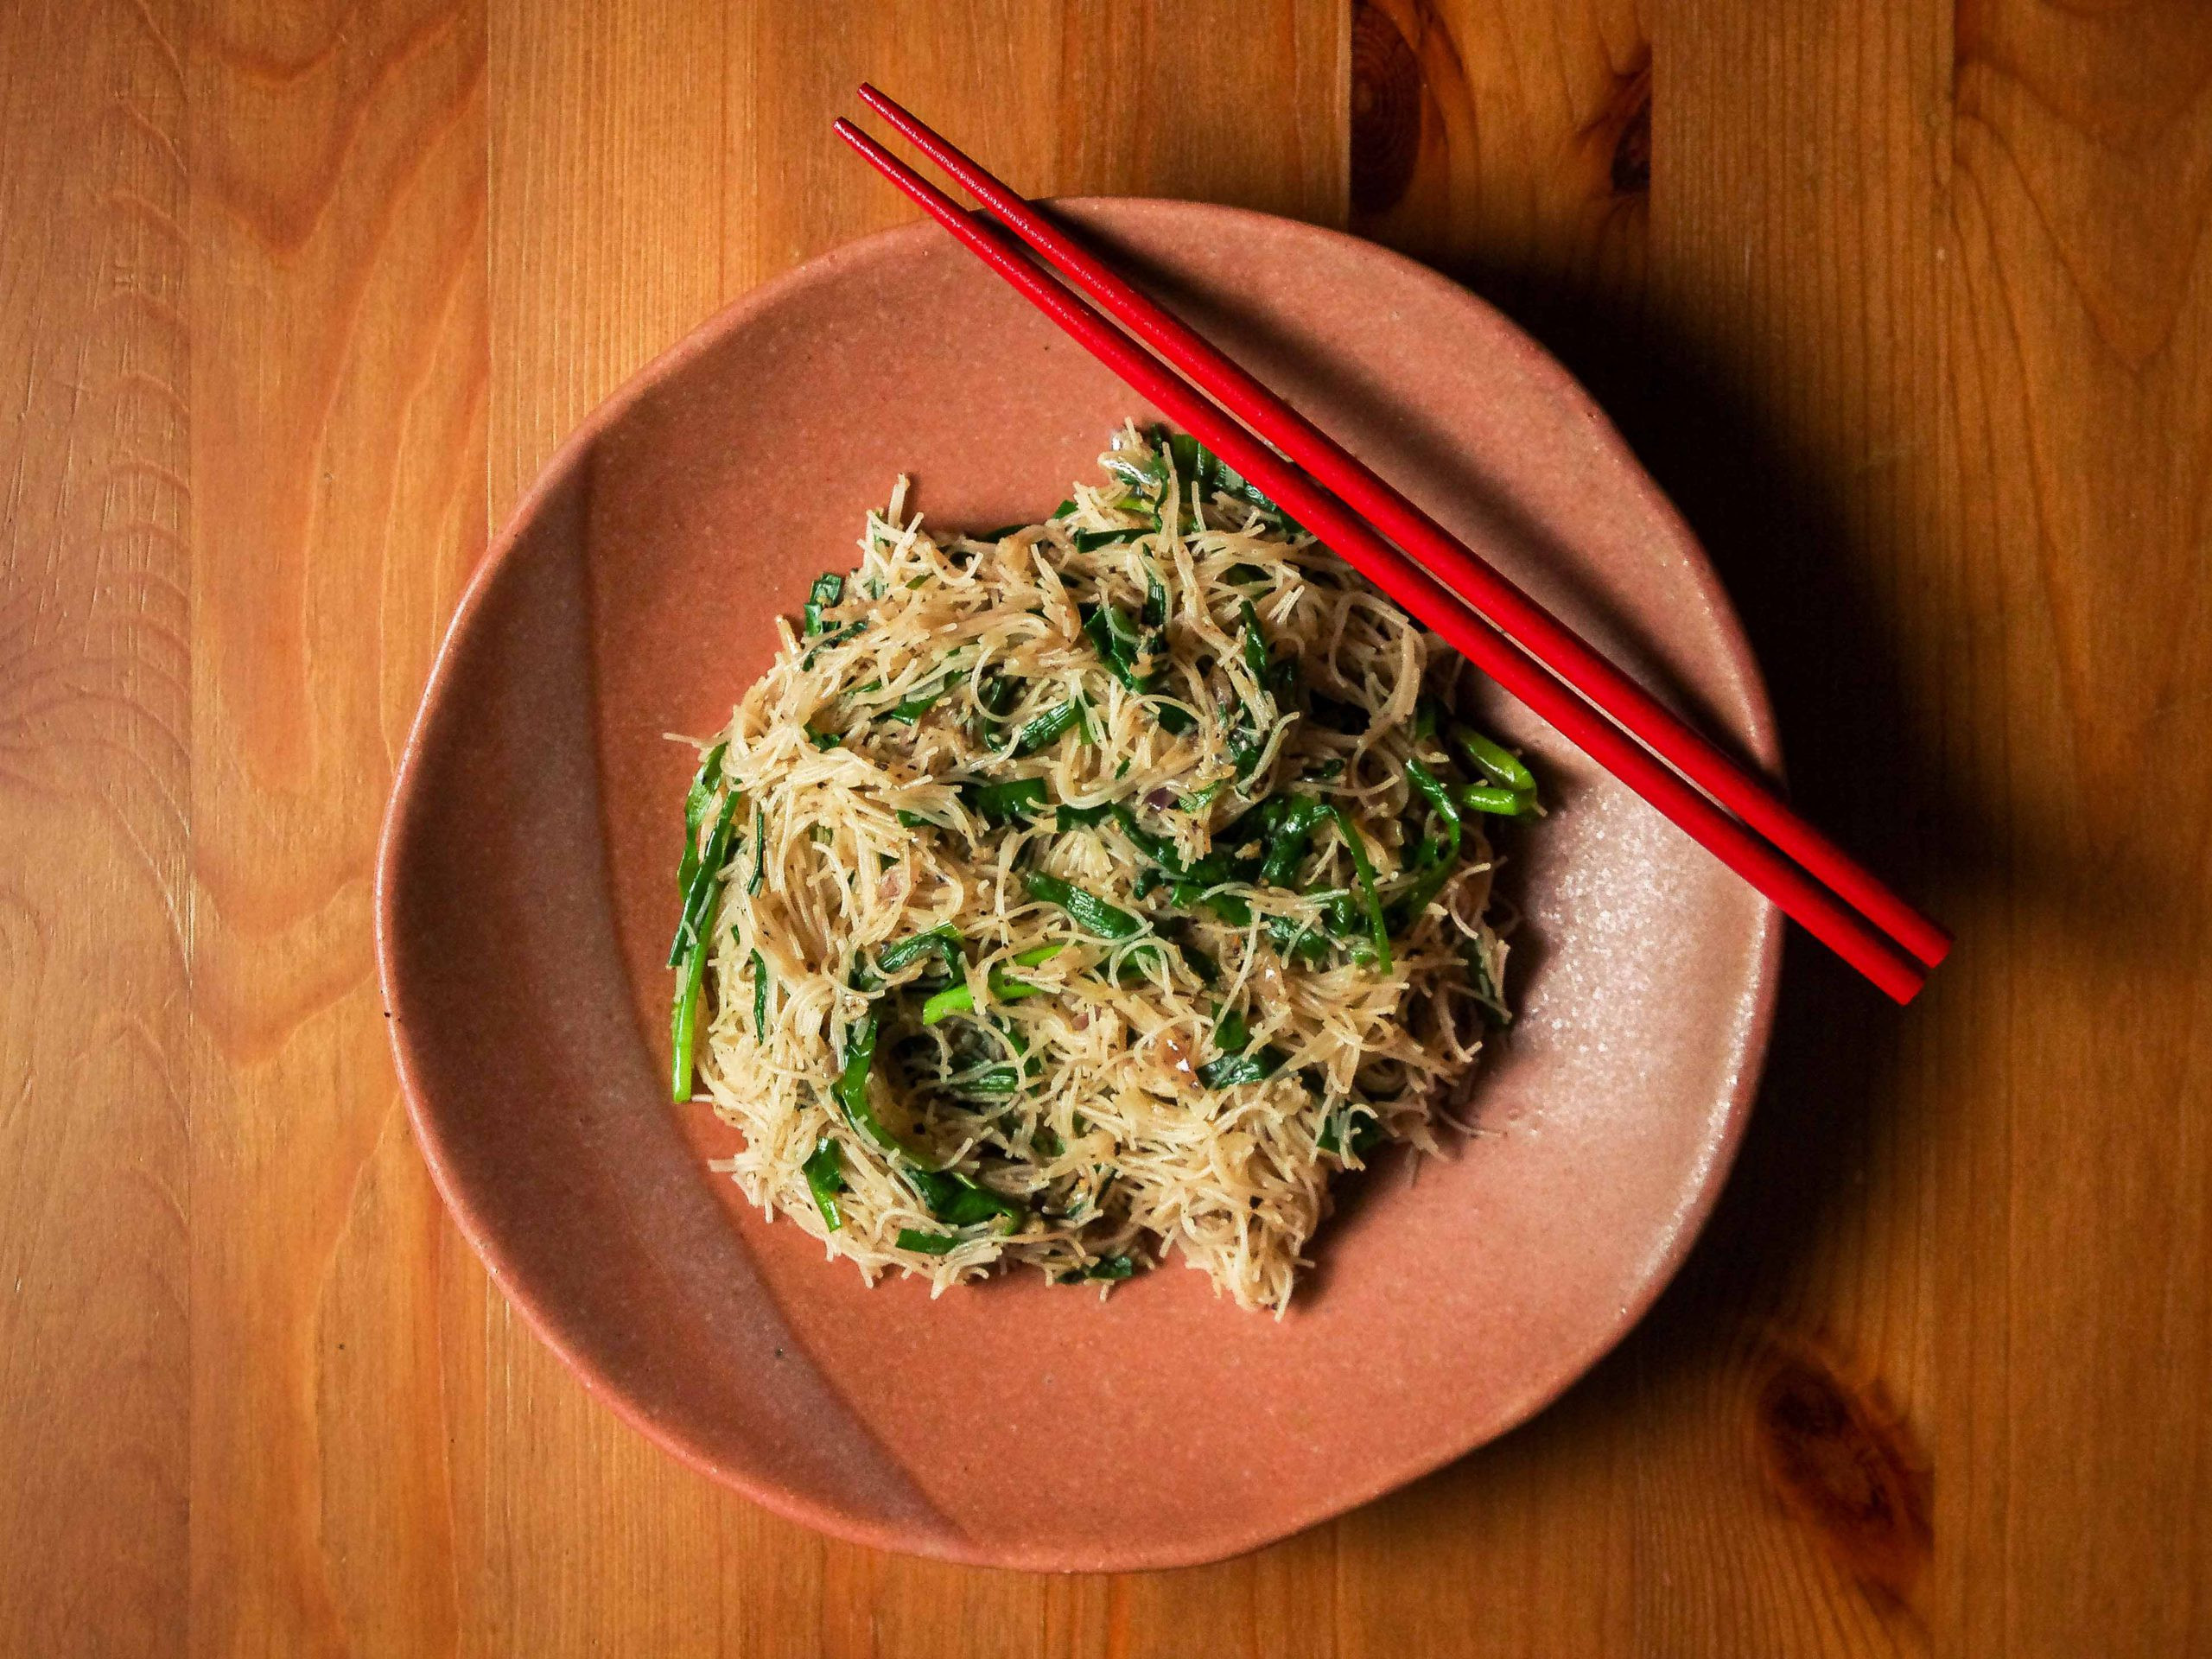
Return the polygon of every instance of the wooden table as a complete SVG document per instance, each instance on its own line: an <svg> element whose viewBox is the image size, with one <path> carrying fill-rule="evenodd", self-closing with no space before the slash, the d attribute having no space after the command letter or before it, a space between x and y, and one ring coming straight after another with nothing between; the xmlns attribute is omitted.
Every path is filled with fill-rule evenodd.
<svg viewBox="0 0 2212 1659"><path fill-rule="evenodd" d="M15 0L0 24L0 1650L13 1653L739 1653L749 1655L2145 1654L2212 1651L2212 47L2202 1L1897 0L1140 0L1060 5L799 0ZM1656 1313L1586 1383L1529 1428L1408 1491L1249 1560L1172 1575L1055 1580L956 1569L825 1542L694 1476L615 1421L518 1322L442 1216L397 1096L370 959L371 855L394 758L461 580L555 442L632 368L734 295L903 210L825 131L870 74L1030 190L1204 196L1343 225L1430 258L1506 306L1587 378L1713 548L1772 677L1801 799L1959 931L1960 949L1917 1007L1891 1010L1800 942L1759 1114L1716 1223Z"/></svg>

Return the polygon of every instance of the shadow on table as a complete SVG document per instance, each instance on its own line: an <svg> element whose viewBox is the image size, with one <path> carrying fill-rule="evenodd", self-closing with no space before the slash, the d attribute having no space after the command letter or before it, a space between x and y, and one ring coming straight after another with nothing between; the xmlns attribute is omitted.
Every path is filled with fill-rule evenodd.
<svg viewBox="0 0 2212 1659"><path fill-rule="evenodd" d="M1993 833L1913 734L1934 723L1907 719L1894 593L1882 593L1882 575L1910 563L1851 532L1843 505L1855 486L1850 463L1785 454L1755 391L1732 379L1725 351L1594 295L1558 293L1538 303L1475 283L1561 359L1590 390L1703 541L1738 611L1772 691L1793 802L1878 873L1913 899L1972 893ZM1820 1331L1788 1332L1785 1294L1861 1172L1869 1144L1919 1132L1899 1082L1907 1025L1924 1011L1901 1012L1817 944L1792 932L1766 1075L1734 1172L1692 1256L1648 1318L1562 1402L1524 1429L1386 1500L1374 1518L1385 1528L1470 1502L1491 1485L1551 1479L1550 1465L1588 1461L1609 1421L1728 1367L1771 1370L1779 1356L1824 1352ZM1758 1412L1762 1381L1756 1376L1720 1395ZM1835 1387L1878 1397L1879 1379L1834 1377Z"/></svg>

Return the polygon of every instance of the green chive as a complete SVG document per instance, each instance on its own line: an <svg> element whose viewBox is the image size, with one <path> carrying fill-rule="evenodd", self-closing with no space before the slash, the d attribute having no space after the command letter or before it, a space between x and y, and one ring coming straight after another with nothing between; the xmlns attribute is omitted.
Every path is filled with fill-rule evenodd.
<svg viewBox="0 0 2212 1659"><path fill-rule="evenodd" d="M962 791L971 808L993 823L1003 823L1020 814L1044 807L1049 791L1042 778L1028 778L998 783L962 785Z"/></svg>
<svg viewBox="0 0 2212 1659"><path fill-rule="evenodd" d="M1124 802L1113 803L1110 810L1123 834L1148 858L1171 875L1183 877L1188 874L1171 841L1142 829L1132 810Z"/></svg>
<svg viewBox="0 0 2212 1659"><path fill-rule="evenodd" d="M1013 752L1016 755L1025 755L1046 747L1082 720L1084 709L1081 698L1072 698L1027 722L1018 733Z"/></svg>
<svg viewBox="0 0 2212 1659"><path fill-rule="evenodd" d="M1381 972L1390 972L1392 963L1388 927L1376 890L1374 870L1364 843L1341 805L1332 804L1330 810L1351 854L1355 869L1362 906L1368 918L1370 936Z"/></svg>
<svg viewBox="0 0 2212 1659"><path fill-rule="evenodd" d="M1096 531L1076 531L1071 538L1077 552L1092 552L1108 546L1123 543L1154 532L1143 527L1130 527Z"/></svg>
<svg viewBox="0 0 2212 1659"><path fill-rule="evenodd" d="M1198 494L1203 481L1202 468L1212 460L1211 454L1188 433L1178 433L1167 437L1166 445L1172 465L1179 479L1190 486L1189 494Z"/></svg>
<svg viewBox="0 0 2212 1659"><path fill-rule="evenodd" d="M986 745L995 747L999 741L1000 719L1010 711L1020 697L1019 682L988 669L982 676L976 692L979 710L973 717L976 734Z"/></svg>
<svg viewBox="0 0 2212 1659"><path fill-rule="evenodd" d="M896 973L925 955L938 954L949 963L958 961L963 938L956 925L947 922L881 947L877 956L877 968L886 975Z"/></svg>
<svg viewBox="0 0 2212 1659"><path fill-rule="evenodd" d="M907 724L916 723L943 696L950 683L950 680L941 680L934 686L912 695L888 710L885 717Z"/></svg>
<svg viewBox="0 0 2212 1659"><path fill-rule="evenodd" d="M897 1236L897 1247L901 1249L928 1255L946 1255L968 1241L957 1236L926 1232L912 1229L903 1229Z"/></svg>
<svg viewBox="0 0 2212 1659"><path fill-rule="evenodd" d="M1024 882L1031 897L1064 910L1078 926L1101 938L1119 941L1136 937L1146 931L1144 923L1138 918L1058 878L1038 872L1025 873Z"/></svg>
<svg viewBox="0 0 2212 1659"><path fill-rule="evenodd" d="M757 1041L766 1044L770 979L761 953L756 949L751 952L750 963L754 977L753 1007Z"/></svg>
<svg viewBox="0 0 2212 1659"><path fill-rule="evenodd" d="M1534 792L1537 782L1520 759L1493 740L1464 725L1453 724L1450 736L1471 763L1495 783L1516 793Z"/></svg>
<svg viewBox="0 0 2212 1659"><path fill-rule="evenodd" d="M1263 1081L1275 1074L1287 1057L1270 1044L1256 1052L1230 1053L1198 1067L1197 1075L1201 1084L1211 1090Z"/></svg>
<svg viewBox="0 0 2212 1659"><path fill-rule="evenodd" d="M842 597L844 578L839 575L824 574L816 578L804 607L804 633L810 637L822 632L822 613L824 608L836 605Z"/></svg>
<svg viewBox="0 0 2212 1659"><path fill-rule="evenodd" d="M835 1232L842 1227L842 1218L836 1197L846 1189L841 1144L825 1136L802 1166L810 1189L829 1231Z"/></svg>
<svg viewBox="0 0 2212 1659"><path fill-rule="evenodd" d="M699 858L698 836L715 790L720 787L722 760L727 750L727 742L718 742L707 753L688 791L685 804L685 842L679 868L678 890L688 897Z"/></svg>
<svg viewBox="0 0 2212 1659"><path fill-rule="evenodd" d="M848 1119L886 1150L897 1152L905 1150L875 1116L868 1096L868 1082L873 1065L877 1032L877 1019L871 1014L849 1028L847 1036L845 1058L840 1074L830 1090L845 1111Z"/></svg>
<svg viewBox="0 0 2212 1659"><path fill-rule="evenodd" d="M1167 594L1156 570L1148 566L1147 573L1147 595L1141 616L1142 623L1148 628L1157 630L1165 628L1167 617Z"/></svg>
<svg viewBox="0 0 2212 1659"><path fill-rule="evenodd" d="M1020 1090L1020 1078L1016 1068L1010 1065L1001 1065L955 1076L944 1080L944 1086L957 1096L996 1098L1013 1095Z"/></svg>
<svg viewBox="0 0 2212 1659"><path fill-rule="evenodd" d="M1492 785L1461 785L1456 792L1459 804L1466 810L1495 816L1516 817L1525 815L1535 801L1532 794Z"/></svg>
<svg viewBox="0 0 2212 1659"><path fill-rule="evenodd" d="M1214 1040L1217 1049L1224 1054L1240 1053L1249 1046L1249 1028L1246 1018L1243 1012L1234 1007L1217 1013Z"/></svg>
<svg viewBox="0 0 2212 1659"><path fill-rule="evenodd" d="M1108 472L1126 484L1145 493L1147 499L1156 498L1163 485L1165 477L1164 462L1156 454L1140 463L1126 453L1117 452L1102 457L1102 463Z"/></svg>
<svg viewBox="0 0 2212 1659"><path fill-rule="evenodd" d="M1243 625L1243 648L1246 664L1256 686L1265 689L1269 682L1269 665L1268 646L1256 610L1248 597L1240 601L1240 614Z"/></svg>
<svg viewBox="0 0 2212 1659"><path fill-rule="evenodd" d="M1459 813L1450 790L1419 760L1409 758L1406 763L1406 775L1414 790L1428 802L1446 824L1446 835L1440 857L1392 903L1392 919L1401 930L1419 918L1451 876L1459 857L1462 843L1462 825ZM1415 863L1422 861L1417 854Z"/></svg>
<svg viewBox="0 0 2212 1659"><path fill-rule="evenodd" d="M734 792L724 798L721 809L709 836L705 849L688 861L688 877L684 884L684 897L678 925L667 963L671 968L680 966L686 951L696 946L706 924L707 914L720 882L721 867L728 856L731 819L742 801Z"/></svg>
<svg viewBox="0 0 2212 1659"><path fill-rule="evenodd" d="M1263 926L1270 941L1286 962L1317 965L1325 958L1329 944L1327 938L1310 925L1286 916L1271 914L1267 917Z"/></svg>
<svg viewBox="0 0 2212 1659"><path fill-rule="evenodd" d="M957 1227L970 1227L1002 1216L1019 1223L1027 1213L1025 1206L957 1173L912 1169L905 1173L935 1218Z"/></svg>
<svg viewBox="0 0 2212 1659"><path fill-rule="evenodd" d="M974 1006L972 986L964 979L932 995L924 1003L921 1020L925 1026L935 1025L953 1014L972 1012ZM1040 988L1012 978L995 967L988 975L988 995L1001 1002L1016 1001L1040 994ZM1013 960L1020 966L1035 966L1058 954L1065 946L1060 942L1033 948L1016 954Z"/></svg>
<svg viewBox="0 0 2212 1659"><path fill-rule="evenodd" d="M1259 872L1259 880L1267 886L1289 886L1309 848L1313 832L1332 812L1331 805L1315 797L1290 796L1288 805L1277 819L1268 841L1268 849Z"/></svg>
<svg viewBox="0 0 2212 1659"><path fill-rule="evenodd" d="M1118 605L1109 601L1088 608L1084 616L1084 630L1111 674L1134 693L1149 696L1158 693L1160 677L1158 671L1141 676L1135 665L1141 658L1164 662L1166 653L1165 637L1141 635L1136 626ZM1154 715L1160 727L1173 735L1189 731L1196 722L1188 710L1176 704L1155 705Z"/></svg>
<svg viewBox="0 0 2212 1659"><path fill-rule="evenodd" d="M672 1070L672 1098L679 1103L689 1099L692 1090L696 1024L703 1000L702 973L705 958L704 949L695 949L683 964L671 1018Z"/></svg>

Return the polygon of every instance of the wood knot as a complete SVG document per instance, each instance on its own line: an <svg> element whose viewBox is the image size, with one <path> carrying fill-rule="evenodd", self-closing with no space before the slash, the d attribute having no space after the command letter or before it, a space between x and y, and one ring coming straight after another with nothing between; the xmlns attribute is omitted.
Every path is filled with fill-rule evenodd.
<svg viewBox="0 0 2212 1659"><path fill-rule="evenodd" d="M1878 1382L1852 1385L1825 1355L1810 1347L1781 1339L1770 1344L1754 1410L1759 1458L1767 1479L1786 1509L1813 1528L1837 1559L1863 1586L1899 1604L1906 1603L1932 1548L1928 1467L1898 1414L1890 1408Z"/></svg>
<svg viewBox="0 0 2212 1659"><path fill-rule="evenodd" d="M1414 177L1421 142L1422 82L1418 58L1395 21L1380 7L1361 0L1354 7L1351 29L1351 201L1355 216L1385 213L1403 197Z"/></svg>
<svg viewBox="0 0 2212 1659"><path fill-rule="evenodd" d="M1612 193L1621 196L1646 194L1649 191L1651 168L1651 70L1648 54L1638 68L1622 79L1610 103L1609 124L1612 130L1610 179Z"/></svg>

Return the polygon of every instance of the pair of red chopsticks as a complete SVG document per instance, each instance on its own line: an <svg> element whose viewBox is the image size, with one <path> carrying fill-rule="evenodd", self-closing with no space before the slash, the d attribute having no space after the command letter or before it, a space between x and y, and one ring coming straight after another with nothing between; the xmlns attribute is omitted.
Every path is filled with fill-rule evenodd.
<svg viewBox="0 0 2212 1659"><path fill-rule="evenodd" d="M1413 614L1898 1001L1910 1001L1950 947L1952 936L1894 893L1491 565L1180 321L1133 287L1030 204L874 87L862 85L861 98L995 215L1000 224L963 209L844 118L835 130L876 168L1172 421L1204 442ZM1072 281L1160 354L1155 358L1031 258L1007 230L1046 264Z"/></svg>

